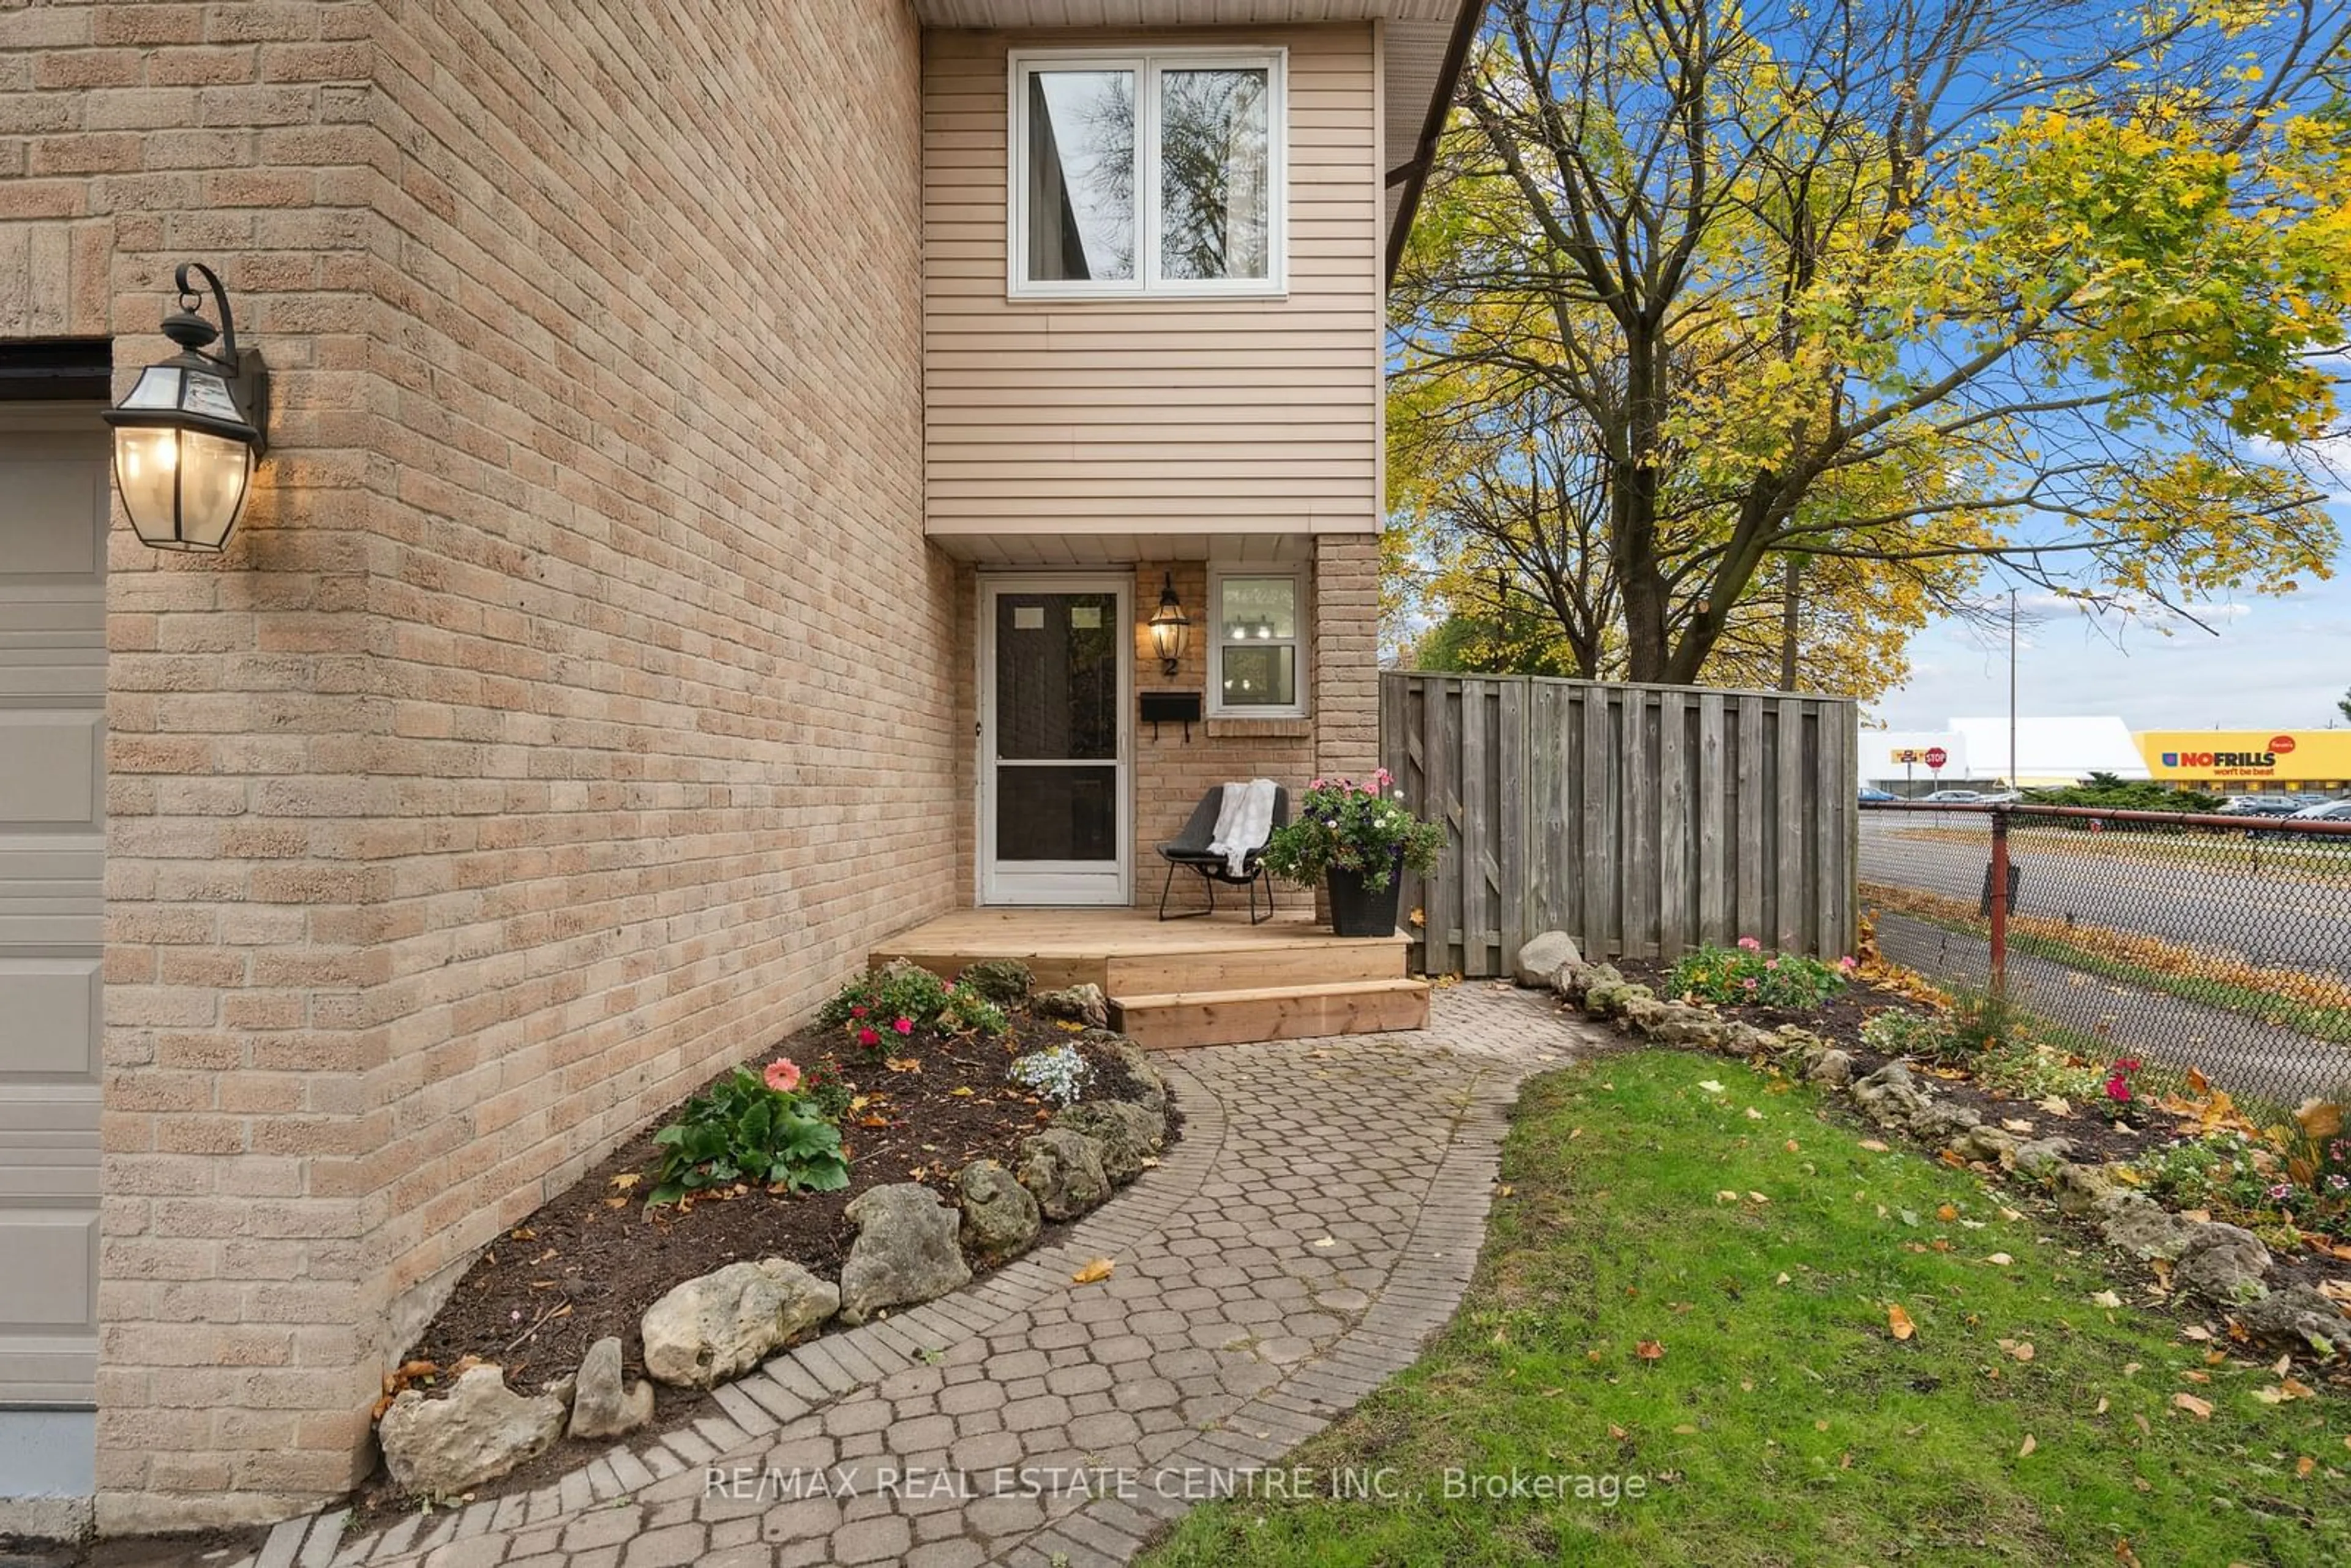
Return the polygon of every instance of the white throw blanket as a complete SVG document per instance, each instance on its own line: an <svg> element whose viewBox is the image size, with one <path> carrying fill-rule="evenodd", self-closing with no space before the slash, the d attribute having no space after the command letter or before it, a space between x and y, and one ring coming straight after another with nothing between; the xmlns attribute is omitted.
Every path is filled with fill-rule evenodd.
<svg viewBox="0 0 2351 1568"><path fill-rule="evenodd" d="M1225 783L1217 821L1209 846L1210 852L1225 856L1231 877L1238 879L1247 876L1246 862L1249 855L1263 847L1270 837L1276 786L1273 780L1259 778L1245 784Z"/></svg>

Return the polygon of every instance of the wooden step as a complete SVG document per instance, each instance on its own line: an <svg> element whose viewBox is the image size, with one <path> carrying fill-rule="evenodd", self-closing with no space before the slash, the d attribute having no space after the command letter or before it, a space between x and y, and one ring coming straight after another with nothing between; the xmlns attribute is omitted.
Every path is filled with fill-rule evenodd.
<svg viewBox="0 0 2351 1568"><path fill-rule="evenodd" d="M1147 994L1111 998L1112 1026L1150 1050L1424 1029L1427 1023L1429 989L1425 981L1410 978L1380 978L1313 985Z"/></svg>
<svg viewBox="0 0 2351 1568"><path fill-rule="evenodd" d="M1290 944L1206 951L1113 953L1107 960L1106 991L1113 996L1158 996L1183 992L1257 990L1406 977L1405 939L1342 939L1325 936L1306 937Z"/></svg>

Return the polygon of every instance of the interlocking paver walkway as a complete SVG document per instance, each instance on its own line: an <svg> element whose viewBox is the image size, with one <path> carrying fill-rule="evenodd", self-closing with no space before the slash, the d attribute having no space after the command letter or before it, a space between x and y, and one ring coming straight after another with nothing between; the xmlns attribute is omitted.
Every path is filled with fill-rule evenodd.
<svg viewBox="0 0 2351 1568"><path fill-rule="evenodd" d="M1186 1128L1165 1163L1061 1239L958 1295L797 1348L716 1394L713 1412L690 1427L615 1448L558 1485L341 1541L340 1519L288 1521L247 1562L256 1568L423 1564L423 1568L789 1568L798 1564L905 1563L911 1568L1124 1563L1157 1527L1207 1490L1273 1463L1413 1359L1458 1303L1476 1260L1509 1105L1524 1076L1584 1051L1594 1037L1538 996L1473 983L1437 993L1427 1032L1217 1048L1162 1056ZM1116 1260L1107 1281L1076 1285L1071 1272L1095 1256Z"/></svg>

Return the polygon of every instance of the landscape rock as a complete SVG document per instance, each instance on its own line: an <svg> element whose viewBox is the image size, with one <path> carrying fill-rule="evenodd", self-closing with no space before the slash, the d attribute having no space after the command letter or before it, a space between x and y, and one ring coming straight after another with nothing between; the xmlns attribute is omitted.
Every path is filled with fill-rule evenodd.
<svg viewBox="0 0 2351 1568"><path fill-rule="evenodd" d="M1980 1124L1955 1137L1949 1145L1964 1159L1982 1161L2005 1166L2010 1165L2019 1143L2017 1136L2002 1128Z"/></svg>
<svg viewBox="0 0 2351 1568"><path fill-rule="evenodd" d="M2069 1161L2073 1155L2073 1145L2062 1136L2043 1139L2021 1142L2017 1145L2011 1163L2015 1170L2031 1176L2043 1176L2057 1165Z"/></svg>
<svg viewBox="0 0 2351 1568"><path fill-rule="evenodd" d="M2093 1214L2105 1199L2124 1188L2104 1166L2063 1163L2054 1166L2052 1173L2055 1202L2061 1213L2078 1218Z"/></svg>
<svg viewBox="0 0 2351 1568"><path fill-rule="evenodd" d="M1057 1220L1075 1218L1100 1205L1110 1195L1110 1184L1102 1166L1101 1144L1096 1140L1066 1128L1053 1128L1023 1140L1017 1176L1021 1185L1034 1196L1046 1218Z"/></svg>
<svg viewBox="0 0 2351 1568"><path fill-rule="evenodd" d="M639 1380L631 1386L624 1378L622 1341L614 1335L596 1340L579 1366L570 1404L568 1435L574 1438L603 1438L622 1436L647 1424L654 1412L654 1390L650 1380Z"/></svg>
<svg viewBox="0 0 2351 1568"><path fill-rule="evenodd" d="M966 967L956 977L956 982L1000 1007L1015 1007L1028 998L1033 985L1033 974L1027 966L1014 958L981 959Z"/></svg>
<svg viewBox="0 0 2351 1568"><path fill-rule="evenodd" d="M1572 1003L1581 1007L1591 987L1604 983L1621 984L1624 977L1614 966L1603 963L1591 965L1565 965L1554 977L1554 985L1562 998Z"/></svg>
<svg viewBox="0 0 2351 1568"><path fill-rule="evenodd" d="M2299 1284L2234 1308L2231 1315L2256 1343L2271 1347L2313 1352L2321 1354L2351 1354L2351 1317L2346 1319L2335 1302L2311 1286Z"/></svg>
<svg viewBox="0 0 2351 1568"><path fill-rule="evenodd" d="M402 1390L381 1417L377 1432L392 1478L404 1493L434 1498L451 1498L505 1474L549 1448L563 1432L568 1412L562 1400L553 1395L522 1396L507 1388L500 1367L483 1364L462 1373L444 1397L429 1397L416 1389Z"/></svg>
<svg viewBox="0 0 2351 1568"><path fill-rule="evenodd" d="M2102 1233L2108 1243L2142 1260L2179 1258L2187 1241L2189 1226L2143 1193L2120 1190L2109 1196L2098 1207L2103 1216Z"/></svg>
<svg viewBox="0 0 2351 1568"><path fill-rule="evenodd" d="M928 1187L915 1182L874 1186L856 1197L842 1212L859 1230L841 1271L839 1314L844 1322L856 1325L882 1308L927 1301L968 1283L972 1274L958 1244L960 1208L942 1203Z"/></svg>
<svg viewBox="0 0 2351 1568"><path fill-rule="evenodd" d="M1651 1040L1665 1045L1690 1045L1710 1048L1719 1045L1726 1026L1717 1014L1705 1008L1677 1002L1648 1002L1641 1005L1652 1012L1645 1026Z"/></svg>
<svg viewBox="0 0 2351 1568"><path fill-rule="evenodd" d="M1071 1020L1096 1029L1107 1029L1109 1021L1106 999L1100 986L1087 982L1062 989L1039 992L1033 997L1032 1009L1040 1017Z"/></svg>
<svg viewBox="0 0 2351 1568"><path fill-rule="evenodd" d="M1167 1099L1165 1079L1150 1059L1150 1054L1131 1039L1105 1029L1088 1029L1080 1035L1080 1040L1119 1060L1138 1087L1131 1099L1161 1118L1163 1142Z"/></svg>
<svg viewBox="0 0 2351 1568"><path fill-rule="evenodd" d="M1804 1076L1809 1082L1834 1087L1842 1087L1853 1082L1854 1063L1851 1054L1842 1049L1829 1048L1813 1056L1804 1069Z"/></svg>
<svg viewBox="0 0 2351 1568"><path fill-rule="evenodd" d="M653 1379L675 1385L706 1388L756 1366L770 1354L832 1316L840 1305L840 1291L797 1263L772 1257L757 1262L739 1261L680 1284L647 1308L641 1323L646 1370Z"/></svg>
<svg viewBox="0 0 2351 1568"><path fill-rule="evenodd" d="M1544 986L1562 966L1581 963L1581 953L1574 940L1563 931L1549 930L1531 937L1521 946L1515 961L1515 975L1519 984L1527 987Z"/></svg>
<svg viewBox="0 0 2351 1568"><path fill-rule="evenodd" d="M2237 1306L2267 1294L2263 1280L2273 1262L2266 1246L2249 1231L2227 1223L2210 1222L2190 1226L2183 1241L2172 1276L2174 1289L2185 1295L2224 1306Z"/></svg>
<svg viewBox="0 0 2351 1568"><path fill-rule="evenodd" d="M1621 1015L1627 1023L1643 1035L1655 1038L1657 1031L1670 1015L1676 1005L1649 996L1627 998L1621 1007Z"/></svg>
<svg viewBox="0 0 2351 1568"><path fill-rule="evenodd" d="M1124 1186L1141 1176L1144 1159L1156 1154L1164 1145L1165 1117L1154 1117L1144 1106L1123 1101L1081 1102L1055 1113L1050 1125L1076 1132L1095 1141L1101 1145L1101 1162L1105 1177L1114 1186Z"/></svg>
<svg viewBox="0 0 2351 1568"><path fill-rule="evenodd" d="M1654 994L1647 986L1620 980L1602 980L1585 987L1583 1007L1586 1016L1595 1019L1604 1019L1622 1015L1630 1004L1639 1000L1654 998Z"/></svg>
<svg viewBox="0 0 2351 1568"><path fill-rule="evenodd" d="M1851 1092L1855 1103L1867 1117L1882 1128L1906 1129L1928 1103L1905 1064L1892 1061L1854 1084Z"/></svg>
<svg viewBox="0 0 2351 1568"><path fill-rule="evenodd" d="M1022 1252L1034 1243L1041 1228L1040 1208L1034 1196L1003 1165L992 1159L981 1159L966 1166L957 1175L957 1191L964 1221L963 1235L982 1256L995 1261Z"/></svg>
<svg viewBox="0 0 2351 1568"><path fill-rule="evenodd" d="M1929 1101L1911 1114L1908 1124L1913 1134L1931 1146L1938 1147L1975 1132L1981 1124L1980 1114L1970 1108L1943 1102Z"/></svg>

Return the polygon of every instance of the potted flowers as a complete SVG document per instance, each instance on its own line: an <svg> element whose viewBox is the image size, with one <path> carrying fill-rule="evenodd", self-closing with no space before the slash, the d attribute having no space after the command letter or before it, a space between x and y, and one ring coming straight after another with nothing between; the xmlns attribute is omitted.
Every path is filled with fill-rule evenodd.
<svg viewBox="0 0 2351 1568"><path fill-rule="evenodd" d="M1424 875L1434 870L1446 839L1441 825L1416 819L1404 804L1388 771L1381 768L1367 786L1343 779L1313 780L1291 822L1270 834L1263 862L1273 873L1301 885L1327 883L1334 933L1343 936L1386 936L1395 933L1400 893L1396 872L1404 868Z"/></svg>

